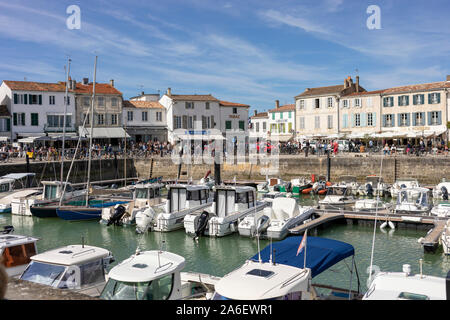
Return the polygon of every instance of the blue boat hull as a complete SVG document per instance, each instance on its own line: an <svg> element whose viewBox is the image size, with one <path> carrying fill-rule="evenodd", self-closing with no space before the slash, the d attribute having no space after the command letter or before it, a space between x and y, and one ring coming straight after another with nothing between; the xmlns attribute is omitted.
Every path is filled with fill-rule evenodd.
<svg viewBox="0 0 450 320"><path fill-rule="evenodd" d="M100 219L102 212L102 208L114 206L117 204L122 204L130 202L128 201L117 201L113 202L109 202L100 204L91 205L90 207L64 206L56 209L56 213L58 217L64 220L70 221L93 220Z"/></svg>

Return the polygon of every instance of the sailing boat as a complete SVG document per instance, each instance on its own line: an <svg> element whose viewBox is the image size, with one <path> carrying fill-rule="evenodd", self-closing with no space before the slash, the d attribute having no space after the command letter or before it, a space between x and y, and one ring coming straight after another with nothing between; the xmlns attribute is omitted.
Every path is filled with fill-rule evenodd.
<svg viewBox="0 0 450 320"><path fill-rule="evenodd" d="M97 56L95 57L93 86L90 117L92 119L90 128L89 151L89 155L87 179L87 183L85 195L85 201L80 205L73 205L69 204L61 207L62 198L60 201L60 205L56 209L57 216L65 220L72 221L101 219L102 208L130 202L132 200L124 201L112 201L109 199L105 199L97 201L89 201L89 193L91 185L90 181L90 177L92 157L92 150L93 128L94 119L93 114L95 98L96 74L97 60ZM83 129L85 126L86 118L83 124Z"/></svg>

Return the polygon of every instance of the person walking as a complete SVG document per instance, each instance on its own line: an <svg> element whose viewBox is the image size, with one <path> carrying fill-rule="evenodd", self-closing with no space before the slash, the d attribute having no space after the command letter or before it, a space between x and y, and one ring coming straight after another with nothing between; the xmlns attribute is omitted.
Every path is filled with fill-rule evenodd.
<svg viewBox="0 0 450 320"><path fill-rule="evenodd" d="M310 144L309 140L307 140L305 148L305 157L308 157L309 147L310 149Z"/></svg>

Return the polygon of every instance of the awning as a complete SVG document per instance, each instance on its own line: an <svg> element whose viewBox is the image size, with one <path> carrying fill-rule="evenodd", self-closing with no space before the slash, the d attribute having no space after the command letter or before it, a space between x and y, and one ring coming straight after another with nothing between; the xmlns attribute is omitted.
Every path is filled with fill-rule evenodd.
<svg viewBox="0 0 450 320"><path fill-rule="evenodd" d="M268 136L268 140L272 140L273 138L273 140L278 139L279 142L286 142L293 138L293 135L273 135L269 138Z"/></svg>
<svg viewBox="0 0 450 320"><path fill-rule="evenodd" d="M207 135L209 134L203 134L205 135L199 134L179 134L175 135L175 138L179 140L202 140L206 141L213 140L226 140L226 138L221 135L215 134Z"/></svg>
<svg viewBox="0 0 450 320"><path fill-rule="evenodd" d="M17 143L18 142L21 143L33 143L39 138L41 137L35 136L34 137L30 137L18 139Z"/></svg>
<svg viewBox="0 0 450 320"><path fill-rule="evenodd" d="M277 263L291 266L299 268L303 268L304 264L304 255L306 250L306 267L311 269L313 278L340 261L350 256L354 255L354 247L347 243L331 239L315 237L307 237L306 246L297 257L296 255L299 245L302 240L302 236L288 237L285 240L271 244L266 247L260 252L262 261L265 262L269 262L270 256L273 249L275 249L275 256L273 259ZM250 259L252 260L259 261L258 253Z"/></svg>
<svg viewBox="0 0 450 320"><path fill-rule="evenodd" d="M96 139L103 138L131 138L125 131L122 127L96 127L98 128L93 128L93 138L98 138ZM91 130L88 128L79 127L79 135L83 137L89 138Z"/></svg>
<svg viewBox="0 0 450 320"><path fill-rule="evenodd" d="M0 137L0 141L4 142L10 140L10 138L8 137Z"/></svg>

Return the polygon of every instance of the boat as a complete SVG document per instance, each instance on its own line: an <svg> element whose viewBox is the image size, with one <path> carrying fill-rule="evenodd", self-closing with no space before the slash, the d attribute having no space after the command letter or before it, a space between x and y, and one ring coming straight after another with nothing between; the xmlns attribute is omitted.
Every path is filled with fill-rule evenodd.
<svg viewBox="0 0 450 320"><path fill-rule="evenodd" d="M285 193L280 192L276 191L271 191L273 192L262 193L261 195L261 199L265 201L273 202L273 199L280 197L287 197L289 196Z"/></svg>
<svg viewBox="0 0 450 320"><path fill-rule="evenodd" d="M263 238L268 238L278 240L284 239L287 235L290 229L304 223L306 220L311 218L315 212L314 208L309 206L300 206L294 198L280 198L274 198L271 207L266 207L262 210L254 214L246 216L238 225L238 231L241 236L252 237L258 233Z"/></svg>
<svg viewBox="0 0 450 320"><path fill-rule="evenodd" d="M361 297L358 291L351 290L354 264L354 249L352 245L337 240L315 237L308 237L305 246L298 255L296 253L303 237L296 236L271 244L249 259L241 266L221 278L215 285L215 292L211 300L294 300L357 299ZM351 264L350 289L335 288L327 285L311 284L315 277L339 262L349 257L353 258ZM319 293L324 288L332 290L330 294Z"/></svg>
<svg viewBox="0 0 450 320"><path fill-rule="evenodd" d="M379 199L357 199L355 202L354 207L354 211L364 211L373 212L377 210L390 210L391 206L387 203Z"/></svg>
<svg viewBox="0 0 450 320"><path fill-rule="evenodd" d="M390 191L392 199L397 197L399 192L403 189L410 188L417 188L421 187L417 179L411 178L402 178L404 179L399 179L395 181L395 183L391 186ZM411 194L414 198L418 196L418 193Z"/></svg>
<svg viewBox="0 0 450 320"><path fill-rule="evenodd" d="M83 200L78 203L70 204L70 202L63 206L55 206L57 216L62 219L68 221L96 220L101 219L102 213L103 208L110 207L114 207L117 205L122 205L127 204L132 200L120 200L112 198L99 198L95 199L89 199L88 206L84 205L87 203Z"/></svg>
<svg viewBox="0 0 450 320"><path fill-rule="evenodd" d="M142 251L137 250L135 254L112 268L108 274L108 280L100 296L101 299L108 300L176 300L205 299L212 296L214 285L220 278L207 275L181 272L185 266L185 258L179 255L170 252L158 250Z"/></svg>
<svg viewBox="0 0 450 320"><path fill-rule="evenodd" d="M422 274L422 271L418 274L412 274L410 264L405 264L401 267L403 272L378 272L374 277L367 291L361 300L450 300L450 271L446 278L427 275ZM422 266L419 267L422 270Z"/></svg>
<svg viewBox="0 0 450 320"><path fill-rule="evenodd" d="M405 188L400 191L398 195L397 202L393 210L395 214L412 214L427 215L431 209L431 205L429 201L430 197L430 190L425 188ZM415 197L416 193L420 196Z"/></svg>
<svg viewBox="0 0 450 320"><path fill-rule="evenodd" d="M327 209L349 209L354 206L356 201L353 196L348 194L348 187L343 187L329 186L327 192L327 193L324 199L318 201L320 207Z"/></svg>
<svg viewBox="0 0 450 320"><path fill-rule="evenodd" d="M22 235L10 234L13 230L12 226L7 226L0 234L0 257L3 258L3 263L9 277L19 277L26 268L30 261L32 261L29 259L37 253L37 248L36 244L39 239L34 237Z"/></svg>
<svg viewBox="0 0 450 320"><path fill-rule="evenodd" d="M437 205L432 207L430 214L439 217L445 217L449 218L450 216L450 202L448 201L442 201Z"/></svg>
<svg viewBox="0 0 450 320"><path fill-rule="evenodd" d="M301 194L304 189L307 189L312 187L312 180L304 177L300 177L302 178L291 179L291 191L293 195L298 196Z"/></svg>
<svg viewBox="0 0 450 320"><path fill-rule="evenodd" d="M331 186L338 187L343 187L347 188L347 191L349 195L358 195L359 191L358 191L360 186L357 181L357 178L354 176L342 176L337 179L337 181L339 181Z"/></svg>
<svg viewBox="0 0 450 320"><path fill-rule="evenodd" d="M35 216L40 218L49 217L56 217L56 209L62 196L64 187L65 185L66 191L63 197L64 201L71 200L77 200L81 199L85 193L85 190L75 190L70 183L62 183L59 181L42 181L43 191L36 189L32 192L23 194L19 193L11 200L11 213L16 215Z"/></svg>
<svg viewBox="0 0 450 320"><path fill-rule="evenodd" d="M443 179L441 183L440 183L434 187L432 192L433 194L433 198L437 199L448 200L449 200L450 184L450 182L447 182L446 179Z"/></svg>
<svg viewBox="0 0 450 320"><path fill-rule="evenodd" d="M185 216L197 212L210 206L213 200L211 196L210 188L206 185L197 185L176 184L168 186L167 201L161 207L145 207L135 214L136 225L136 233L142 233L148 231L171 231L183 228Z"/></svg>
<svg viewBox="0 0 450 320"><path fill-rule="evenodd" d="M0 213L11 213L12 209L11 202L16 198L20 198L18 199L38 196L42 194L42 190L30 189L24 189L26 190L22 190L14 192L0 199Z"/></svg>
<svg viewBox="0 0 450 320"><path fill-rule="evenodd" d="M100 222L109 226L110 224L119 225L130 225L135 224L135 219L137 213L146 209L146 208L160 205L164 203L162 196L162 189L164 188L164 184L158 183L139 183L133 186L133 200L126 204L118 204L113 207L108 207L102 208L101 218Z"/></svg>
<svg viewBox="0 0 450 320"><path fill-rule="evenodd" d="M311 193L320 195L324 195L327 193L328 189L332 184L331 182L327 181L326 177L324 176L319 176L317 181L314 180L316 179L312 179L313 183L311 187L307 188L305 188L302 192L302 194L309 194Z"/></svg>
<svg viewBox="0 0 450 320"><path fill-rule="evenodd" d="M51 250L32 256L31 261L20 277L20 280L28 281L55 288L71 290L94 297L98 297L101 293L106 283L106 267L110 265L114 260L112 253L108 250L103 248L81 244L82 245L70 245Z"/></svg>
<svg viewBox="0 0 450 320"><path fill-rule="evenodd" d="M443 249L445 255L450 255L450 219L447 221L443 231L440 239Z"/></svg>
<svg viewBox="0 0 450 320"><path fill-rule="evenodd" d="M382 177L374 175L370 175L366 177L366 181L365 183L360 185L358 189L358 195L363 196L377 196L384 197L388 195L390 195L390 186L384 182Z"/></svg>
<svg viewBox="0 0 450 320"><path fill-rule="evenodd" d="M257 189L258 193L265 193L273 191L283 192L285 193L289 191L290 185L289 183L285 181L280 178L268 178L266 181L257 185Z"/></svg>
<svg viewBox="0 0 450 320"><path fill-rule="evenodd" d="M215 237L222 237L238 231L238 223L248 215L256 213L271 204L270 202L262 200L260 201L256 199L256 192L255 188L248 186L235 187L231 186L215 186L214 201L207 210L186 215L184 222L184 227L187 234L196 237L203 235Z"/></svg>

